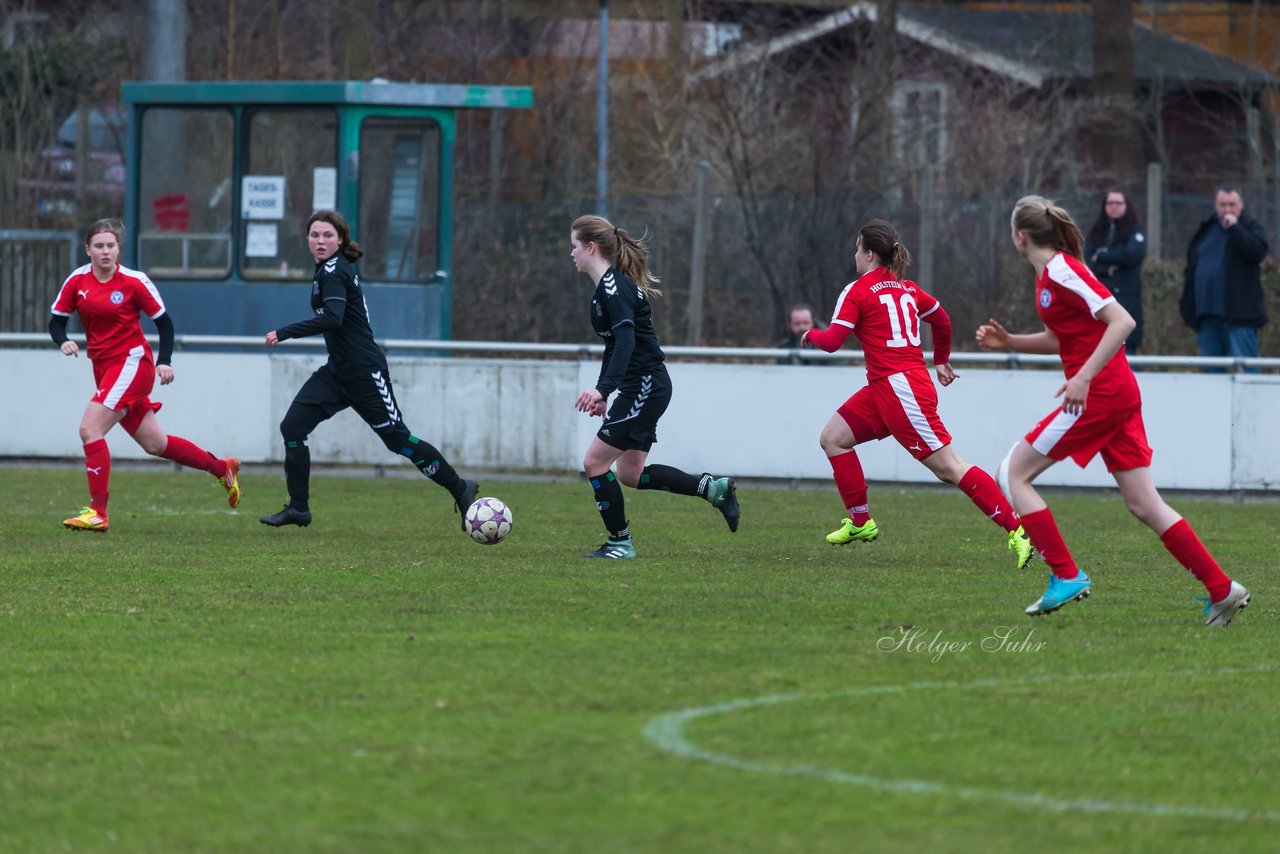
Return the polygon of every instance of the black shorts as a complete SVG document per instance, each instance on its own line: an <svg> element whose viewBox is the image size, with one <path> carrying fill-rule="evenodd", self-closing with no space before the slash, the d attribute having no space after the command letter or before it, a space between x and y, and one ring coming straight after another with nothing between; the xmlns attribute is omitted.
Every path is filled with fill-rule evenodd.
<svg viewBox="0 0 1280 854"><path fill-rule="evenodd" d="M328 363L315 371L295 396L292 408L310 413L303 419L309 423L308 433L319 423L349 407L378 434L391 433L403 428L403 420L395 399L388 371L384 368L371 368L366 375L338 375Z"/></svg>
<svg viewBox="0 0 1280 854"><path fill-rule="evenodd" d="M668 374L663 370L641 377L639 387L633 392L619 392L607 413L603 424L596 436L610 446L624 451L635 450L647 452L657 440L656 429L658 421L669 405L672 395L672 385Z"/></svg>

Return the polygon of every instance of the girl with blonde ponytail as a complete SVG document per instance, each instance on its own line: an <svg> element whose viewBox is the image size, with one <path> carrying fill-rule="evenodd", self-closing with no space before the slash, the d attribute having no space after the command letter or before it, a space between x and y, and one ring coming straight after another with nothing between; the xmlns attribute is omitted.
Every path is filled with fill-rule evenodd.
<svg viewBox="0 0 1280 854"><path fill-rule="evenodd" d="M606 342L598 384L582 392L575 401L577 410L605 419L584 456L583 467L594 491L596 504L608 534L607 542L584 557L615 559L636 557L619 482L635 489L653 489L702 498L720 510L732 533L737 531L740 512L733 478L691 474L670 466L646 464L648 454L656 439L656 424L671 400L672 386L652 321L651 298L662 293L653 286L660 280L649 271L646 245L600 216L578 217L571 226L571 257L578 271L589 276L595 287L591 305L592 328ZM606 401L613 392L618 394L606 411Z"/></svg>
<svg viewBox="0 0 1280 854"><path fill-rule="evenodd" d="M1082 467L1100 452L1130 512L1155 532L1171 555L1202 583L1209 597L1204 612L1206 626L1225 626L1250 602L1249 590L1225 574L1188 523L1160 497L1149 471L1153 453L1147 442L1139 386L1122 348L1136 322L1082 262L1082 233L1065 210L1042 196L1030 195L1017 201L1010 221L1014 246L1035 270L1035 307L1045 329L1031 334L1011 334L994 318L977 330L977 344L990 349L1060 355L1066 379L1055 395L1064 401L1020 440L1001 464L1001 480L1032 542L1051 568L1046 593L1024 610L1030 617L1049 613L1092 594L1092 581L1069 552L1050 509L1032 485L1036 476L1068 457Z"/></svg>

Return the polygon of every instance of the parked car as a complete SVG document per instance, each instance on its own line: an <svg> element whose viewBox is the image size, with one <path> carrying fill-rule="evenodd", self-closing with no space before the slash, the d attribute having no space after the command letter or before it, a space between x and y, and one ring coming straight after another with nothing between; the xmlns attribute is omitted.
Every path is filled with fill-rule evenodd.
<svg viewBox="0 0 1280 854"><path fill-rule="evenodd" d="M90 211L120 215L123 210L125 183L124 155L127 135L127 113L118 105L102 105L89 109L87 128L86 174L84 184L85 202ZM52 144L31 158L17 185L33 194L35 216L44 219L77 217L77 152L80 134L80 112L77 108L61 123Z"/></svg>

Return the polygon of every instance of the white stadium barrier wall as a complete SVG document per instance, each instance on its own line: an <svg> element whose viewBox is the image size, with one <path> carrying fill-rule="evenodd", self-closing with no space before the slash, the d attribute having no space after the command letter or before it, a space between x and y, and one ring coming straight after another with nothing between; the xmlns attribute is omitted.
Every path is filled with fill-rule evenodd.
<svg viewBox="0 0 1280 854"><path fill-rule="evenodd" d="M398 403L411 430L440 447L461 469L575 472L600 421L577 413L573 405L580 390L594 385L599 369L598 353L583 359L393 357L389 360ZM763 478L827 479L831 472L817 441L821 428L843 400L866 381L863 367L844 364L817 366L674 361L669 364L676 393L661 423L651 460L693 470ZM1266 490L1280 484L1280 464L1269 440L1280 417L1280 375L1139 372L1149 439L1156 452L1152 472L1160 487L1211 490ZM277 427L296 391L325 357L284 348L267 353L178 352L175 383L154 389L165 429L223 454L233 454L248 462L280 462L284 454ZM8 416L0 420L0 457L75 458L80 454L77 425L92 388L91 367L85 358L67 358L52 348L0 348L0 395ZM1060 372L982 368L960 364L958 381L939 392L941 414L963 459L993 471L1019 437L1057 405ZM316 463L401 465L349 410L320 426L310 439ZM858 448L869 480L931 483L933 475L889 439ZM1039 480L1046 485L1112 486L1099 458L1083 470L1068 462L1054 467ZM147 458L125 433L115 429L108 438L113 454L123 459Z"/></svg>

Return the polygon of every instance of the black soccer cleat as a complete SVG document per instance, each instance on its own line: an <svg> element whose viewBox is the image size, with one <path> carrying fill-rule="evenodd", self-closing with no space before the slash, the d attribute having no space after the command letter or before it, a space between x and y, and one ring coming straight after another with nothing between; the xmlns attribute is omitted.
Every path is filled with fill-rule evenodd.
<svg viewBox="0 0 1280 854"><path fill-rule="evenodd" d="M453 493L457 510L460 515L460 529L466 532L466 514L471 505L475 502L479 491L479 483L473 480L460 479Z"/></svg>
<svg viewBox="0 0 1280 854"><path fill-rule="evenodd" d="M261 517L260 523L274 527L281 527L287 525L296 525L300 527L309 526L313 518L309 511L298 511L290 505L285 505L282 510L274 514Z"/></svg>

